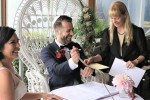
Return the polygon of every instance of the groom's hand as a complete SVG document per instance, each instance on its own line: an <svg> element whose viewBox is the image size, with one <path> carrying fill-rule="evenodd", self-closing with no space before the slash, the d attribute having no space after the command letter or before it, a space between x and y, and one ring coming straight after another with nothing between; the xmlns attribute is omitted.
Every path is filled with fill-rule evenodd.
<svg viewBox="0 0 150 100"><path fill-rule="evenodd" d="M71 51L70 54L72 59L75 64L78 64L80 56L78 48L77 48L74 46L73 46Z"/></svg>

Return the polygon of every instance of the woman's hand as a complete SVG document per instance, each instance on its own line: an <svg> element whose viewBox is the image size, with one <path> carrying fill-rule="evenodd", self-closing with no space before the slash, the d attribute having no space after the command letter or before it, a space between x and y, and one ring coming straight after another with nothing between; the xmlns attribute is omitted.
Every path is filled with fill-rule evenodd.
<svg viewBox="0 0 150 100"><path fill-rule="evenodd" d="M64 99L54 94L50 94L44 93L43 95L43 99L46 100L62 100Z"/></svg>
<svg viewBox="0 0 150 100"><path fill-rule="evenodd" d="M97 55L84 60L84 62L88 65L92 63L98 62L102 61L102 56L98 54Z"/></svg>
<svg viewBox="0 0 150 100"><path fill-rule="evenodd" d="M94 70L89 67L85 67L83 71L82 70L81 75L84 77L88 77L92 75L93 71Z"/></svg>
<svg viewBox="0 0 150 100"><path fill-rule="evenodd" d="M134 65L133 61L129 61L126 63L126 67L130 69L130 68L134 68L135 67L135 63Z"/></svg>
<svg viewBox="0 0 150 100"><path fill-rule="evenodd" d="M93 57L91 57L89 58L84 60L84 62L88 65L92 63L93 63L94 60Z"/></svg>

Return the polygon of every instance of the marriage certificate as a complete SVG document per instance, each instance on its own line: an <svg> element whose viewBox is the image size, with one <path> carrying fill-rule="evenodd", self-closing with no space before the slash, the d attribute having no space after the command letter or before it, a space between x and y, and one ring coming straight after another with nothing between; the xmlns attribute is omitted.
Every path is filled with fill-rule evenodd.
<svg viewBox="0 0 150 100"><path fill-rule="evenodd" d="M113 76L120 74L126 74L133 80L135 84L134 87L137 87L139 84L145 72L146 71L142 69L137 67L132 68L128 69L126 66L126 62L120 59L116 58L115 59L110 70L109 74Z"/></svg>

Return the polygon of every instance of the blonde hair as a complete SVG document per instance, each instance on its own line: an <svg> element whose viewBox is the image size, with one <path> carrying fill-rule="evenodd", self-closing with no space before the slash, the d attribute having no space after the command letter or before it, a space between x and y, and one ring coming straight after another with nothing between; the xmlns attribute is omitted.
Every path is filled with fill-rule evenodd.
<svg viewBox="0 0 150 100"><path fill-rule="evenodd" d="M115 17L122 16L120 15L126 16L124 25L125 33L126 33L125 37L125 41L127 44L128 46L133 38L133 30L132 23L131 23L129 14L127 8L124 3L123 3L119 1L116 1L112 3L109 9L109 16L112 17L112 16ZM110 25L109 29L110 33L110 42L112 45L113 41L113 34L115 26L114 25L111 21L109 21Z"/></svg>

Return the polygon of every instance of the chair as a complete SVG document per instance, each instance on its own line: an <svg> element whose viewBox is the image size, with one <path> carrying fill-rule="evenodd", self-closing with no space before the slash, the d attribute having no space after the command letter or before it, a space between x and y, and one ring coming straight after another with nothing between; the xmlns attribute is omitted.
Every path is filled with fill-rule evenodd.
<svg viewBox="0 0 150 100"><path fill-rule="evenodd" d="M73 23L75 23L79 15L81 15L81 6L79 1L77 0L22 0L22 1L16 13L15 19L14 22L14 27L18 36L20 40L20 44L21 46L19 54L19 57L22 61L27 67L26 75L28 80L28 91L31 92L46 92L48 93L50 91L48 83L49 76L47 71L40 57L40 52L42 48L52 41L55 36L53 28L53 23L57 17L64 14L69 16L73 18Z"/></svg>

